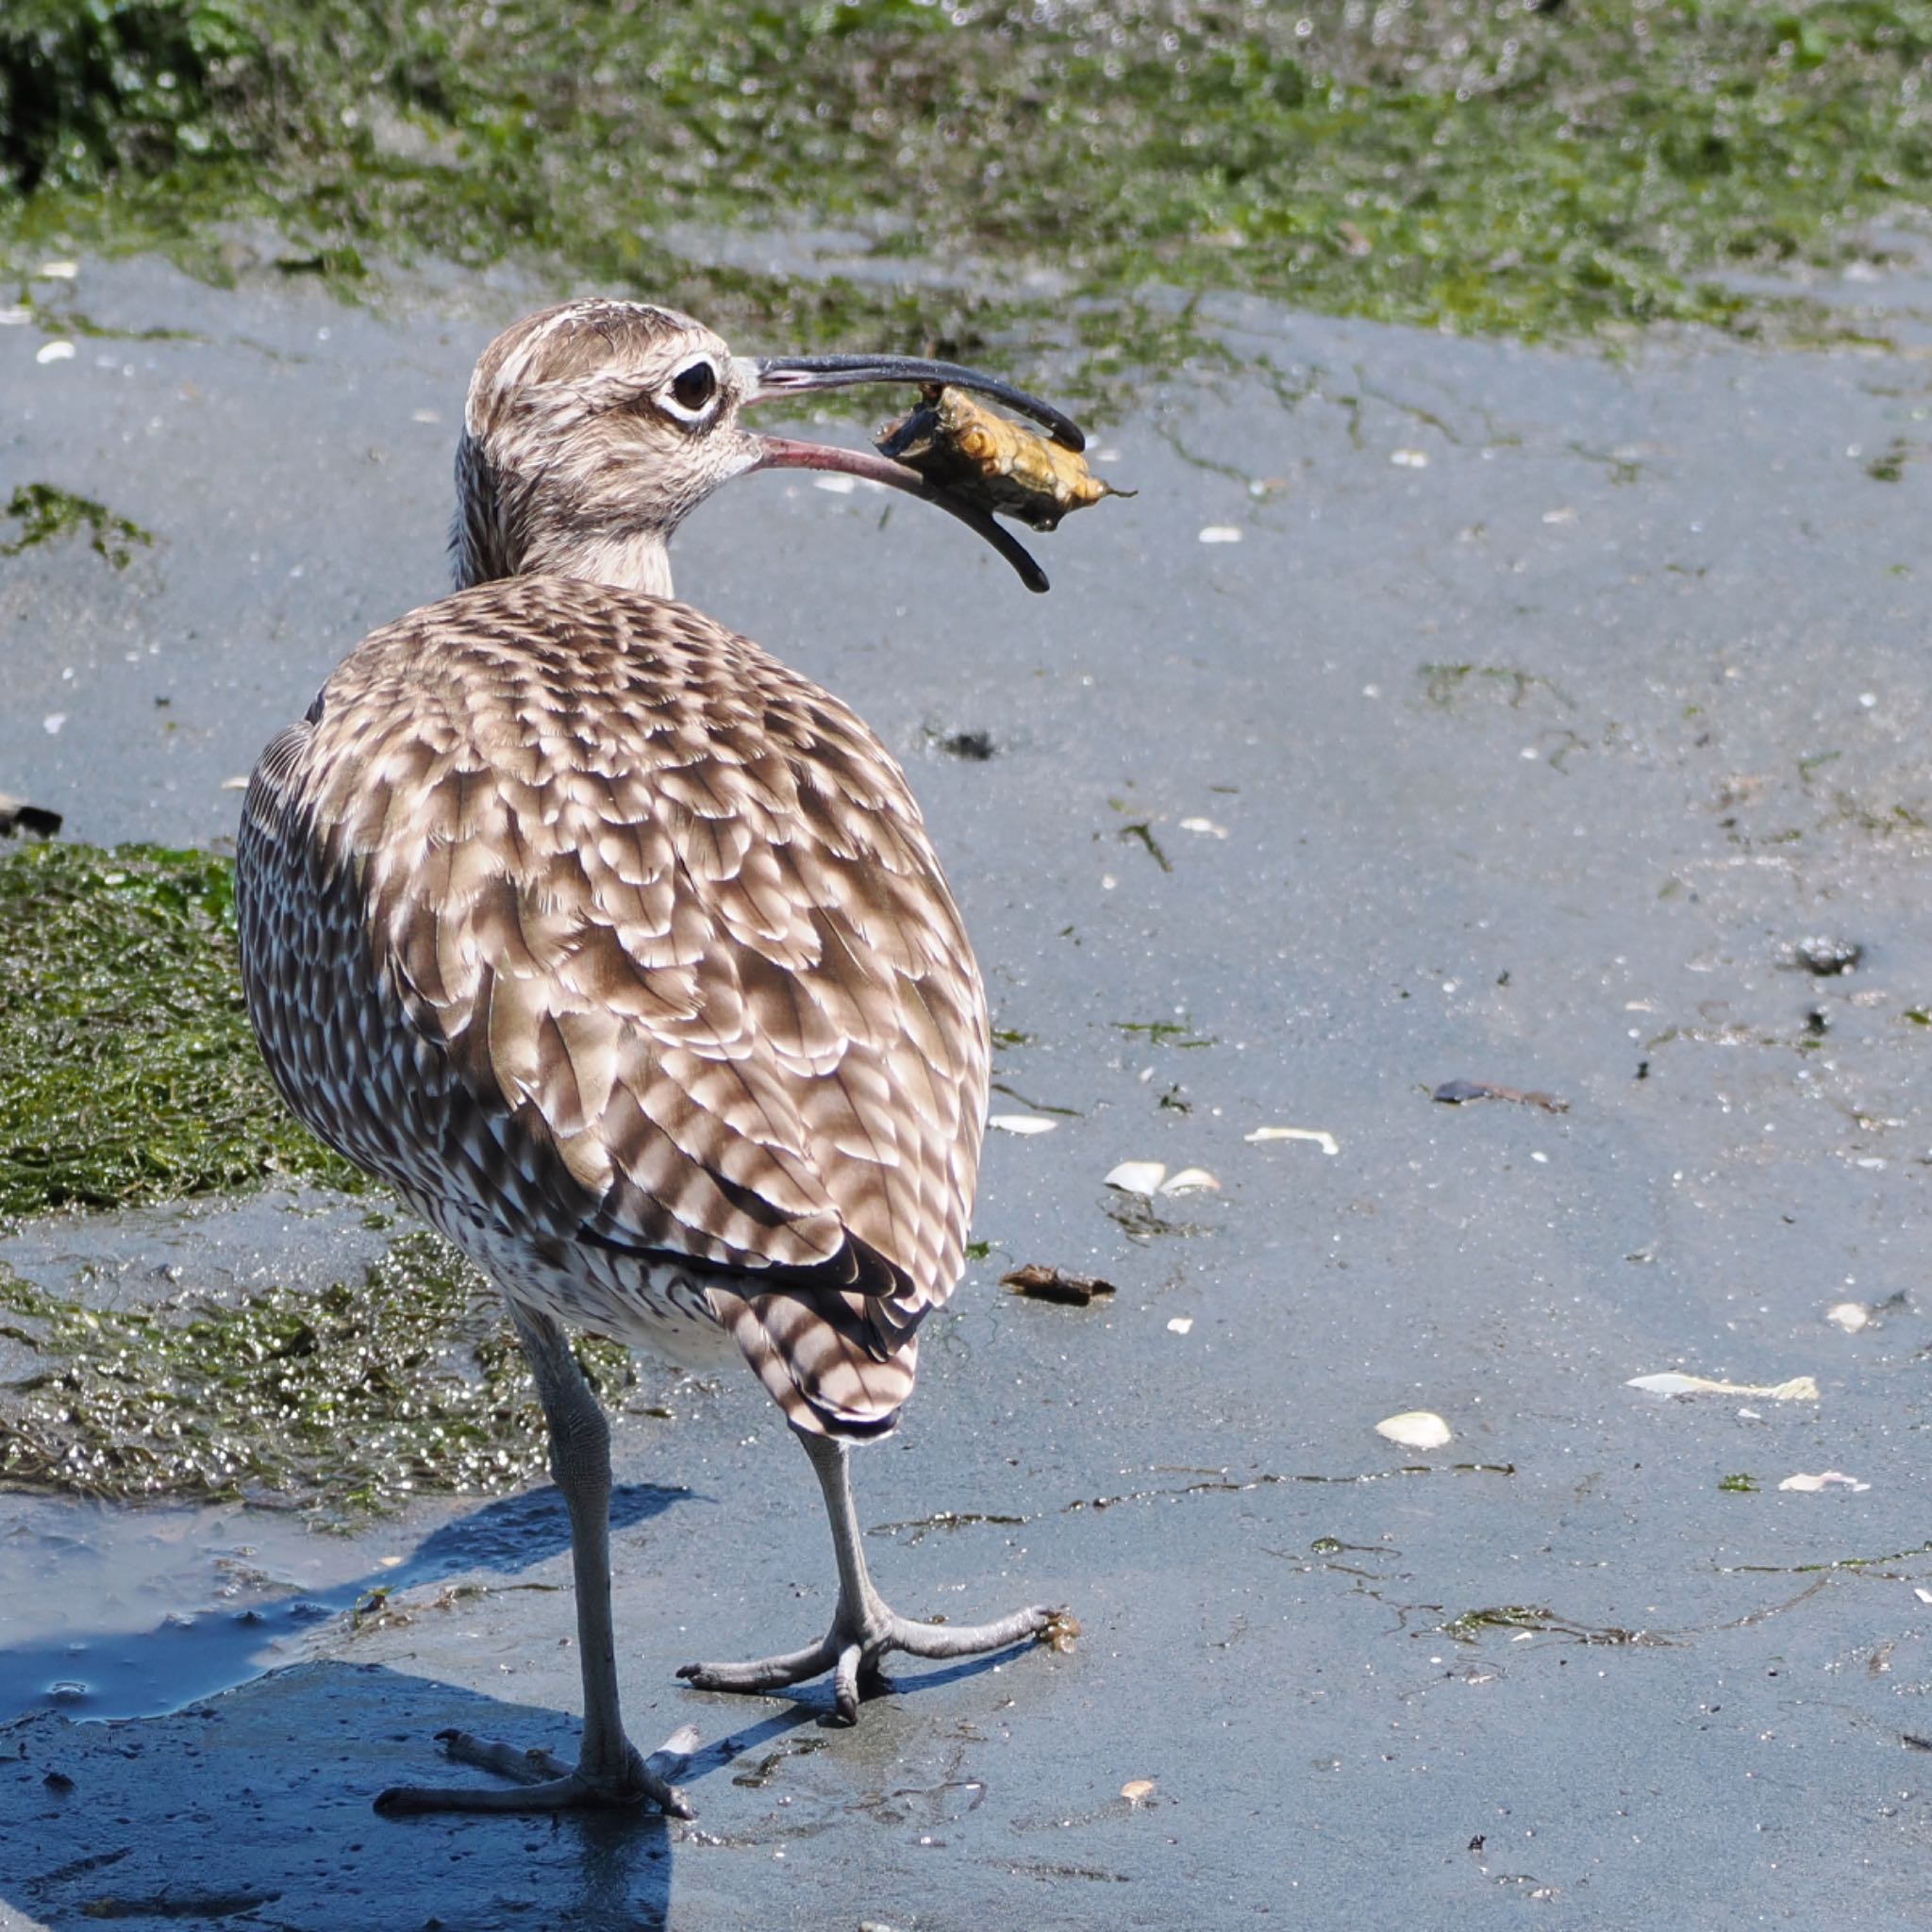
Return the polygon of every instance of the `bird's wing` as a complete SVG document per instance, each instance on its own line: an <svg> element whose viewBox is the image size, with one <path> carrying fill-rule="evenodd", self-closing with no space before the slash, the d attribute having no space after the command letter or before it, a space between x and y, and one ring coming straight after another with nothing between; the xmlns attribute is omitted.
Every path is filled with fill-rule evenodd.
<svg viewBox="0 0 1932 1932"><path fill-rule="evenodd" d="M557 579L522 578L466 591L376 633L336 673L299 741L272 746L248 801L258 842L290 839L306 849L319 903L354 900L372 973L364 996L407 1022L409 1074L393 1102L416 1116L394 1158L435 1170L392 1175L409 1192L461 1189L531 1229L556 1226L617 1255L681 1256L718 1273L715 1303L764 1377L838 1383L853 1349L880 1367L875 1391L831 1406L858 1421L889 1402L887 1364L900 1353L909 1389L912 1329L959 1274L987 1086L987 1027L977 969L903 774L873 735L837 701L686 607Z"/></svg>

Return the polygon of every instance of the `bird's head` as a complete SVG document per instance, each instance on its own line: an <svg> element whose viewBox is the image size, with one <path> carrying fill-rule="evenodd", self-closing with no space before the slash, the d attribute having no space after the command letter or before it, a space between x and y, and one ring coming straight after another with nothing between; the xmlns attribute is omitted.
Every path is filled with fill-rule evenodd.
<svg viewBox="0 0 1932 1932"><path fill-rule="evenodd" d="M553 573L669 595L668 540L687 514L725 481L764 468L818 468L866 477L939 504L993 544L1034 590L1047 582L1024 549L985 512L943 493L910 469L872 453L763 434L743 426L740 411L758 403L856 383L941 383L976 391L1039 420L1075 450L1082 434L1060 411L993 378L949 363L895 356L737 358L713 331L676 311L640 303L594 297L525 317L494 338L480 358L471 383L457 463L458 503L451 539L458 588L521 573Z"/></svg>

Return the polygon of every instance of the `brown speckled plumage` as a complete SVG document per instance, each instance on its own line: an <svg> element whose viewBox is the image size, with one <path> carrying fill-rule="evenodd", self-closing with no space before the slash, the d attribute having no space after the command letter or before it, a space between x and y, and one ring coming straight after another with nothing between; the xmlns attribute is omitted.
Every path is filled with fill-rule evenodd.
<svg viewBox="0 0 1932 1932"><path fill-rule="evenodd" d="M386 1793L393 1808L550 1808L571 1803L682 1802L625 1740L619 1718L608 1573L608 1426L571 1360L560 1324L580 1324L698 1366L739 1349L804 1439L824 1490L841 1567L840 1611L824 1644L758 1664L689 1666L701 1688L766 1689L831 1668L845 1718L887 1649L956 1656L1036 1635L1046 1610L943 1633L895 1617L873 1591L857 1541L842 1441L889 1429L913 1387L920 1325L959 1277L988 1088L988 1016L974 958L903 772L873 733L837 699L671 595L666 541L687 511L727 479L763 466L846 467L931 499L930 487L877 459L749 433L737 411L763 396L942 365L735 359L712 332L666 309L602 300L565 305L505 330L477 364L458 457L457 593L374 632L332 674L305 718L267 747L247 791L237 862L243 984L264 1055L288 1103L325 1141L381 1179L486 1269L508 1296L552 1427L553 1465L571 1506L587 1707L582 1758L531 1793ZM471 1761L511 1772L521 1760L464 1739ZM1001 546L985 517L946 505Z"/></svg>
<svg viewBox="0 0 1932 1932"><path fill-rule="evenodd" d="M690 1359L693 1308L713 1310L797 1425L870 1432L888 1423L911 1388L919 1322L958 1279L977 1161L989 1059L983 995L969 946L902 771L871 732L836 700L687 606L541 575L473 588L374 633L329 678L309 716L270 747L249 790L242 832L242 947L250 1006L282 1091L325 1140L385 1180L522 1298L559 1318Z"/></svg>

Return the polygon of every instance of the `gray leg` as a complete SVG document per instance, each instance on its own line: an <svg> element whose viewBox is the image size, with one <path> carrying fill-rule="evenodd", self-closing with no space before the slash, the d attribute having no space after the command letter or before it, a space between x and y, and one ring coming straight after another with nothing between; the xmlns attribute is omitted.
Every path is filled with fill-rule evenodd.
<svg viewBox="0 0 1932 1932"><path fill-rule="evenodd" d="M845 1724L856 1723L860 1695L883 1688L879 1661L890 1650L935 1659L982 1654L1046 1636L1071 1624L1064 1609L1036 1605L992 1623L969 1626L920 1624L899 1616L880 1598L868 1574L851 1487L848 1445L843 1440L798 1430L824 1496L840 1576L840 1600L831 1629L820 1643L800 1651L739 1664L690 1664L676 1674L699 1690L756 1692L779 1689L832 1670L838 1716Z"/></svg>
<svg viewBox="0 0 1932 1932"><path fill-rule="evenodd" d="M608 1519L610 1478L608 1424L557 1322L511 1303L511 1312L549 1424L552 1472L570 1515L585 1714L580 1757L575 1769L545 1752L522 1752L455 1730L439 1734L450 1757L522 1781L519 1789L397 1787L382 1792L375 1808L393 1815L432 1811L552 1811L579 1807L625 1807L650 1800L671 1815L689 1818L690 1807L666 1778L697 1741L694 1730L686 1725L646 1760L629 1740L621 1721L611 1607Z"/></svg>

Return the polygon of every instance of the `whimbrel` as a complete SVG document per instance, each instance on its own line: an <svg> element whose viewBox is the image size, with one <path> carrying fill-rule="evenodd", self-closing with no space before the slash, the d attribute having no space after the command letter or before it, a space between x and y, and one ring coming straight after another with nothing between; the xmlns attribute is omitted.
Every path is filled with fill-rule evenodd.
<svg viewBox="0 0 1932 1932"><path fill-rule="evenodd" d="M456 593L372 633L331 675L303 720L268 745L248 787L237 864L242 965L250 1015L283 1097L320 1138L389 1185L501 1286L534 1374L572 1530L585 1720L577 1764L451 1736L455 1757L541 1782L506 1789L392 1790L384 1809L541 1810L650 1801L688 1816L682 1798L628 1740L620 1717L608 1566L609 1426L565 1339L568 1322L699 1367L741 1352L803 1441L827 1505L841 1589L830 1631L806 1649L744 1664L691 1664L678 1674L704 1690L765 1690L832 1671L838 1714L850 1723L888 1651L941 1658L994 1651L1043 1633L1056 1612L1038 1606L973 1628L920 1624L894 1614L871 1584L851 1496L847 1445L891 1430L913 1386L920 1326L960 1276L990 1073L988 1014L974 955L903 771L841 702L673 596L666 542L689 511L729 478L777 466L845 470L938 502L994 543L1035 589L1045 579L1003 527L880 457L750 432L739 412L762 400L858 382L944 382L983 391L1081 441L1058 411L972 370L899 357L736 358L714 332L670 309L589 299L527 317L490 343L474 373L457 462Z"/></svg>

